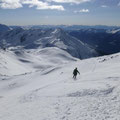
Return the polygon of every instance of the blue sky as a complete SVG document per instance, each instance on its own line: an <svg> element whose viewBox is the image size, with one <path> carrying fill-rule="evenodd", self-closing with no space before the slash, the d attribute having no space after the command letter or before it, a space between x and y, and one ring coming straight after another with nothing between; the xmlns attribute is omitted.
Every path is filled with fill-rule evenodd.
<svg viewBox="0 0 120 120"><path fill-rule="evenodd" d="M115 25L120 26L120 0L0 0L0 23L10 25L40 25L44 24L61 25L61 24L68 25L94 25Z"/></svg>

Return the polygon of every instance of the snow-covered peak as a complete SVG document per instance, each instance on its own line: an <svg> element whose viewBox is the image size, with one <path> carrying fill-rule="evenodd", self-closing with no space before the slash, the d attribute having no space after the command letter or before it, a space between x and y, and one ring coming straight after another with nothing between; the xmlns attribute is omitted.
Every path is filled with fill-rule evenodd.
<svg viewBox="0 0 120 120"><path fill-rule="evenodd" d="M120 29L115 29L111 30L108 30L107 33L115 34L115 33L119 32L120 34Z"/></svg>
<svg viewBox="0 0 120 120"><path fill-rule="evenodd" d="M56 29L51 33L54 34L55 34L59 32L60 30L61 29Z"/></svg>

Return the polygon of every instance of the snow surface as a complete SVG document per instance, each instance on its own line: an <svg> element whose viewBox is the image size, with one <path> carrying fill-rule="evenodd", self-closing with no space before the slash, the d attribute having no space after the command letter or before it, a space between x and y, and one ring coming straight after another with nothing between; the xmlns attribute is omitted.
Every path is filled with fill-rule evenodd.
<svg viewBox="0 0 120 120"><path fill-rule="evenodd" d="M95 58L88 59L84 60L79 60L73 57L66 52L58 48L54 47L47 48L28 50L8 51L6 52L0 51L0 113L0 120L120 120L120 58L120 53L112 55ZM81 74L77 76L75 81L72 77L72 72L75 67L77 67Z"/></svg>

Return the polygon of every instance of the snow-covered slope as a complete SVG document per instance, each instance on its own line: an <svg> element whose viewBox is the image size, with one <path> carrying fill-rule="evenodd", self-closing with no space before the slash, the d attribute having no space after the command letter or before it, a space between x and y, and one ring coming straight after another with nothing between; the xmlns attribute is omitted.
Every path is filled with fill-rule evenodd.
<svg viewBox="0 0 120 120"><path fill-rule="evenodd" d="M114 34L119 33L120 35L120 29L114 29L112 30L107 30L108 33Z"/></svg>
<svg viewBox="0 0 120 120"><path fill-rule="evenodd" d="M70 61L76 61L76 58L73 58L71 55L64 51L58 48L54 47L46 47L48 48L38 49L27 50L23 49L14 49L14 51L6 51L0 50L0 75L5 76L17 75L21 74L25 74L33 72L39 70L39 71L42 70L49 68L54 67L54 65L58 65L66 63Z"/></svg>
<svg viewBox="0 0 120 120"><path fill-rule="evenodd" d="M82 60L73 57L83 58L87 58L98 55L95 51L76 38L72 37L62 30L58 29L53 30L53 29L46 30L38 29L33 29L25 30L21 28L16 28L16 29L8 31L0 35L0 45L4 41L3 47L7 47L7 50L0 50L0 115L0 120L119 120L120 116L120 57L120 53L107 56L93 58ZM72 77L72 72L75 67L77 67L81 74L80 74L75 81ZM91 30L88 31L91 32Z"/></svg>
<svg viewBox="0 0 120 120"><path fill-rule="evenodd" d="M6 47L16 47L20 46L26 49L34 49L38 48L53 47L57 47L68 52L70 54L75 57L83 59L86 58L95 57L93 56L98 56L98 53L93 49L92 49L88 46L84 44L79 40L71 36L66 33L61 29L54 29L56 30L50 29L46 30L38 29L33 29L25 30L21 28L16 28L18 29L15 29L5 33L5 34L0 35L1 43L3 39L6 40Z"/></svg>
<svg viewBox="0 0 120 120"><path fill-rule="evenodd" d="M90 29L83 29L70 31L69 34L75 37L80 40L84 43L88 44L89 45L94 49L101 55L105 55L112 54L119 52L120 52L120 30L119 28L113 29L96 29L92 28Z"/></svg>
<svg viewBox="0 0 120 120"><path fill-rule="evenodd" d="M3 120L61 120L119 120L120 116L120 63L119 61L120 57L120 53L112 55L95 58L88 59L84 60L78 60L76 61L69 55L64 52L62 56L61 50L56 54L57 48L50 49L45 48L37 51L26 51L24 57L20 57L26 60L26 59L33 62L28 65L31 69L31 65L34 66L38 59L41 61L42 65L51 65L51 67L46 67L48 68L41 70L39 66L39 70L33 71L28 74L24 74L16 76L0 76L0 119ZM76 80L72 80L72 72L75 67L77 67L81 74ZM17 55L18 60L21 54L18 50ZM55 63L60 61L66 61L59 64ZM9 57L11 53L4 53ZM52 57L56 60L51 62ZM50 57L50 53L52 51L53 55ZM12 52L12 58L14 59L14 56ZM42 56L39 59L39 55ZM62 59L56 59L60 57Z"/></svg>
<svg viewBox="0 0 120 120"><path fill-rule="evenodd" d="M30 72L30 67L29 67L25 64L21 62L17 59L17 55L16 57L15 54L11 52L8 52L0 51L0 75L4 76L11 75L24 74L22 73Z"/></svg>
<svg viewBox="0 0 120 120"><path fill-rule="evenodd" d="M74 38L70 36L62 30L60 29L56 29L52 31L47 31L47 35L46 33L45 36L41 38L34 42L34 43L43 47L43 48L45 47L49 47L54 46L64 50L71 54L72 56L83 59L83 58L87 58L91 57L96 56L98 55L96 51L83 44L83 43L75 38Z"/></svg>

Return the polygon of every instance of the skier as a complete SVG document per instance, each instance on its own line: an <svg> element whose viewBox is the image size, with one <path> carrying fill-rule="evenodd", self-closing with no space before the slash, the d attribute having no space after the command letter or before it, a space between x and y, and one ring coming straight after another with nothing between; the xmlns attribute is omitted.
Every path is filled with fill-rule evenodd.
<svg viewBox="0 0 120 120"><path fill-rule="evenodd" d="M77 69L76 67L73 72L73 77L75 80L78 72L80 75L80 73Z"/></svg>

